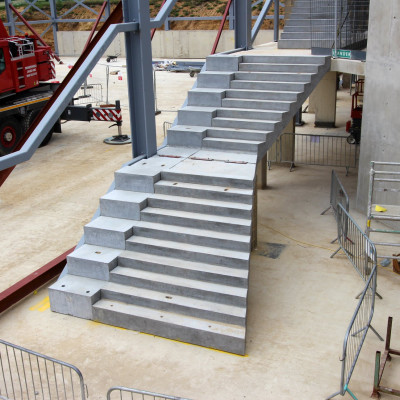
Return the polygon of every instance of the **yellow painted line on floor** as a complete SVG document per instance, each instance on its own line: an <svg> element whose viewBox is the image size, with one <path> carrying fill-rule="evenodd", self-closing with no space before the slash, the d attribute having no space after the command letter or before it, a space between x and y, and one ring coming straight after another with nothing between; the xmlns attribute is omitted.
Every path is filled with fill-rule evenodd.
<svg viewBox="0 0 400 400"><path fill-rule="evenodd" d="M107 324L102 323L98 321L88 321L89 325L98 326L105 326L121 330L125 331L128 329L120 327Z"/></svg>
<svg viewBox="0 0 400 400"><path fill-rule="evenodd" d="M29 308L31 312L32 311L36 311L43 312L50 308L50 305L49 296L45 297L45 298L35 305Z"/></svg>

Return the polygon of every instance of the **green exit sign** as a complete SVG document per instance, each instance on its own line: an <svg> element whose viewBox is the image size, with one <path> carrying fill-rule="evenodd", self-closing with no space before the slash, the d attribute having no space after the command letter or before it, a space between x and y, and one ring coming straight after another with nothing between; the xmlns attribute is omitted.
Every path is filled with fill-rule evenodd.
<svg viewBox="0 0 400 400"><path fill-rule="evenodd" d="M334 50L333 48L332 52L332 56L338 58L350 59L351 57L351 50L340 50L342 49Z"/></svg>

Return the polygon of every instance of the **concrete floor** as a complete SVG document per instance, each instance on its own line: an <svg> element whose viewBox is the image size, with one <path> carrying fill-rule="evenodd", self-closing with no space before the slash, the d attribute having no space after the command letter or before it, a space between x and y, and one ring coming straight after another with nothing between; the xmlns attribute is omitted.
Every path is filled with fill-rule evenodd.
<svg viewBox="0 0 400 400"><path fill-rule="evenodd" d="M81 370L89 389L89 399L104 399L108 388L115 385L140 388L199 400L280 399L322 399L339 389L341 352L344 334L357 303L354 298L364 284L344 255L328 258L337 246L329 243L336 235L335 221L331 211L321 217L320 212L329 205L331 167L299 166L292 173L287 166L273 165L268 174L268 190L258 191L258 248L252 253L248 315L247 355L242 357L53 313L49 309L47 289L43 288L0 317L0 338L73 364ZM103 138L111 135L107 124L95 123L87 124L67 123L62 134L56 134L49 146L38 150L30 161L18 166L0 190L1 230L2 255L0 261L0 292L76 244L83 233L83 225L89 221L97 208L99 197L105 193L112 182L114 171L130 159L131 146L108 146L102 143ZM374 326L384 337L388 315L394 316L392 348L400 349L400 304L398 300L400 276L381 266L378 273L378 289L384 300L377 300L373 322ZM172 121L194 81L187 74L157 73L158 91L158 106L163 112L157 118L158 141L162 141L162 121ZM369 331L349 387L361 399L368 399L372 390L375 350L383 350L383 344ZM350 196L350 204L355 205L357 171L351 170L347 178L343 168L336 170ZM384 382L389 386L400 388L400 359L394 359L386 369ZM110 83L113 93L126 106L125 82L112 75ZM343 108L338 109L338 131L342 133L350 109L343 91ZM98 65L92 79L97 82L105 77L104 66ZM351 212L361 226L365 226L365 217L351 206ZM301 129L312 131L312 114L304 114L303 119L308 123ZM58 66L60 79L67 71L68 59L65 66ZM129 125L124 123L124 132L129 132Z"/></svg>

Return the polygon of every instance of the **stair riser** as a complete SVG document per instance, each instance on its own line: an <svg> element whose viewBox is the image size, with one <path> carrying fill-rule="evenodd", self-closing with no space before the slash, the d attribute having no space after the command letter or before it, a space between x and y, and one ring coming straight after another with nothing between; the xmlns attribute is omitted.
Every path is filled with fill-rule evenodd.
<svg viewBox="0 0 400 400"><path fill-rule="evenodd" d="M243 63L265 63L269 64L273 63L282 64L325 64L325 58L320 56L261 56L243 55Z"/></svg>
<svg viewBox="0 0 400 400"><path fill-rule="evenodd" d="M232 82L231 88L234 89L258 90L266 90L271 91L275 90L279 91L302 92L304 91L304 83L297 83L269 82L265 82L243 81L237 80Z"/></svg>
<svg viewBox="0 0 400 400"><path fill-rule="evenodd" d="M207 137L214 138L221 138L232 139L243 140L264 141L267 139L268 133L262 132L250 131L230 130L228 129L224 130L214 129L210 128L207 132ZM246 204L251 204L250 202Z"/></svg>
<svg viewBox="0 0 400 400"><path fill-rule="evenodd" d="M109 217L136 220L140 220L140 210L142 207L136 203L125 201L119 201L107 199L102 199L101 197L100 202L100 215Z"/></svg>
<svg viewBox="0 0 400 400"><path fill-rule="evenodd" d="M252 196L248 195L242 195L238 193L233 193L228 191L224 192L218 191L205 190L190 188L179 187L179 185L173 186L165 186L155 184L155 193L158 194L186 197L209 199L220 201L234 202L248 204L252 204ZM258 140L256 139L249 139L252 140Z"/></svg>
<svg viewBox="0 0 400 400"><path fill-rule="evenodd" d="M84 226L84 232L85 244L88 244L113 248L120 249L125 249L125 240L131 236L132 236L132 230L125 232L117 232L109 230L103 229L91 228Z"/></svg>
<svg viewBox="0 0 400 400"><path fill-rule="evenodd" d="M250 243L239 242L235 241L225 240L223 238L223 234L221 238L212 238L181 233L167 231L146 227L140 227L134 226L133 230L133 234L135 235L158 239L168 240L177 242L217 248L234 250L241 251L250 251Z"/></svg>
<svg viewBox="0 0 400 400"><path fill-rule="evenodd" d="M299 39L300 40L294 39L283 39L278 41L278 48L281 49L310 49L311 47L311 41L308 39L303 39L305 40Z"/></svg>
<svg viewBox="0 0 400 400"><path fill-rule="evenodd" d="M275 131L275 123L269 122L263 122L243 121L239 119L222 119L224 120L213 119L213 127L229 128L246 129L252 129L264 131Z"/></svg>
<svg viewBox="0 0 400 400"><path fill-rule="evenodd" d="M248 143L236 142L238 143L232 142L219 141L217 140L207 141L206 138L203 142L203 148L213 149L217 150L234 151L242 151L250 153L258 154L259 150L259 144Z"/></svg>
<svg viewBox="0 0 400 400"><path fill-rule="evenodd" d="M224 99L222 105L223 107L230 108L241 108L258 109L263 110L286 111L290 110L291 103L287 102L271 101L266 103L262 101L255 101L257 100L249 101L250 100L242 101L239 99ZM208 132L206 136L209 136Z"/></svg>
<svg viewBox="0 0 400 400"><path fill-rule="evenodd" d="M281 35L281 39L306 39L310 40L311 38L311 32L303 32L305 33L297 32L283 32Z"/></svg>
<svg viewBox="0 0 400 400"><path fill-rule="evenodd" d="M249 260L238 259L230 257L225 257L213 255L214 254L197 253L180 249L174 249L162 247L160 246L147 244L145 245L127 241L126 244L126 249L132 251L145 252L152 254L163 256L167 256L184 259L191 261L202 262L224 266L236 268L248 268Z"/></svg>
<svg viewBox="0 0 400 400"><path fill-rule="evenodd" d="M246 298L237 296L230 294L218 293L211 290L210 291L202 290L197 288L185 287L146 279L111 273L110 276L110 281L112 282L140 288L163 292L175 295L189 297L202 300L241 307L246 307Z"/></svg>
<svg viewBox="0 0 400 400"><path fill-rule="evenodd" d="M209 214L222 216L226 216L238 218L251 218L251 210L243 210L225 207L215 206L211 204L194 204L190 203L178 202L164 199L150 198L148 200L148 205L151 207L190 212L199 213Z"/></svg>
<svg viewBox="0 0 400 400"><path fill-rule="evenodd" d="M166 171L165 170L161 172L161 179L179 182L194 183L221 186L228 186L238 188L249 189L253 189L254 182L252 181L241 179L222 178L218 177L184 174Z"/></svg>
<svg viewBox="0 0 400 400"><path fill-rule="evenodd" d="M206 126L210 126L213 117L215 117L215 112L203 110L200 109L195 111L183 109L178 111L178 125Z"/></svg>
<svg viewBox="0 0 400 400"><path fill-rule="evenodd" d="M133 317L129 314L120 313L116 313L110 310L100 309L95 306L93 312L95 320L114 326L117 326L132 330L139 331L167 338L186 342L202 346L214 348L236 354L244 355L245 351L245 340L241 338L233 338L229 336L211 332L201 331L195 328L184 327L170 323L164 323L161 318L159 322L149 318L139 317Z"/></svg>
<svg viewBox="0 0 400 400"><path fill-rule="evenodd" d="M267 92L263 91L231 90L227 90L225 101L229 99L244 99L265 100L288 101L297 101L297 93L289 92Z"/></svg>
<svg viewBox="0 0 400 400"><path fill-rule="evenodd" d="M282 82L296 82L307 83L311 81L311 74L300 74L278 73L256 73L240 72L236 72L235 75L235 80L255 81Z"/></svg>
<svg viewBox="0 0 400 400"><path fill-rule="evenodd" d="M296 10L292 10L292 12L290 16L290 20L294 21L297 20L301 20L324 19L328 21L334 21L334 16L328 9L326 12L320 11L322 12L313 12L311 16L309 12L299 12Z"/></svg>
<svg viewBox="0 0 400 400"><path fill-rule="evenodd" d="M174 224L179 226L190 227L195 226L201 229L211 230L230 233L235 232L239 234L250 235L250 227L246 225L240 225L228 223L194 219L186 218L180 218L175 216L163 215L147 213L142 213L142 220L144 221L157 223Z"/></svg>
<svg viewBox="0 0 400 400"><path fill-rule="evenodd" d="M282 118L282 113L278 112L261 111L241 110L233 110L217 109L217 117L226 118L249 119L259 120L276 121L280 121Z"/></svg>
<svg viewBox="0 0 400 400"><path fill-rule="evenodd" d="M243 63L239 65L239 70L245 72L245 71L260 72L279 72L302 73L318 73L318 65L312 65L303 64L305 65L287 64L253 64Z"/></svg>
<svg viewBox="0 0 400 400"><path fill-rule="evenodd" d="M248 288L248 280L244 278L227 275L223 275L206 271L191 269L187 269L171 266L173 265L165 265L139 260L135 260L120 256L118 259L118 265L122 267L131 268L138 270L147 271L172 276L208 282L244 288Z"/></svg>
<svg viewBox="0 0 400 400"><path fill-rule="evenodd" d="M285 26L311 26L311 20L309 19L288 19L290 20L286 21ZM327 25L328 23L331 24L331 20L321 19L313 19L312 21L312 25Z"/></svg>

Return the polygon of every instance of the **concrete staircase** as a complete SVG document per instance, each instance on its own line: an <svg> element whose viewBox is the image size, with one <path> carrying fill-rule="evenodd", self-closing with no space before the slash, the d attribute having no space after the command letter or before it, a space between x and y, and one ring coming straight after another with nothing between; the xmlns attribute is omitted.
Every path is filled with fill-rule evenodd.
<svg viewBox="0 0 400 400"><path fill-rule="evenodd" d="M51 310L62 313L239 354L245 354L247 301L250 255L255 232L255 179L257 162L266 152L329 68L329 59L311 56L299 57L234 55L230 56L212 56L207 59L207 70L198 75L198 87L189 92L188 105L179 111L178 124L168 131L168 146L158 151L156 156L122 168L115 173L115 188L100 199L100 216L84 227L84 244L68 257L68 273L49 288Z"/></svg>
<svg viewBox="0 0 400 400"><path fill-rule="evenodd" d="M326 5L320 1L318 9L312 9L311 0L295 0L294 4L292 7L290 15L286 18L285 25L278 44L278 48L285 49L310 49L312 36L315 40L332 41L333 43L335 30L334 25L334 20L332 7L333 3L328 0L326 0Z"/></svg>

